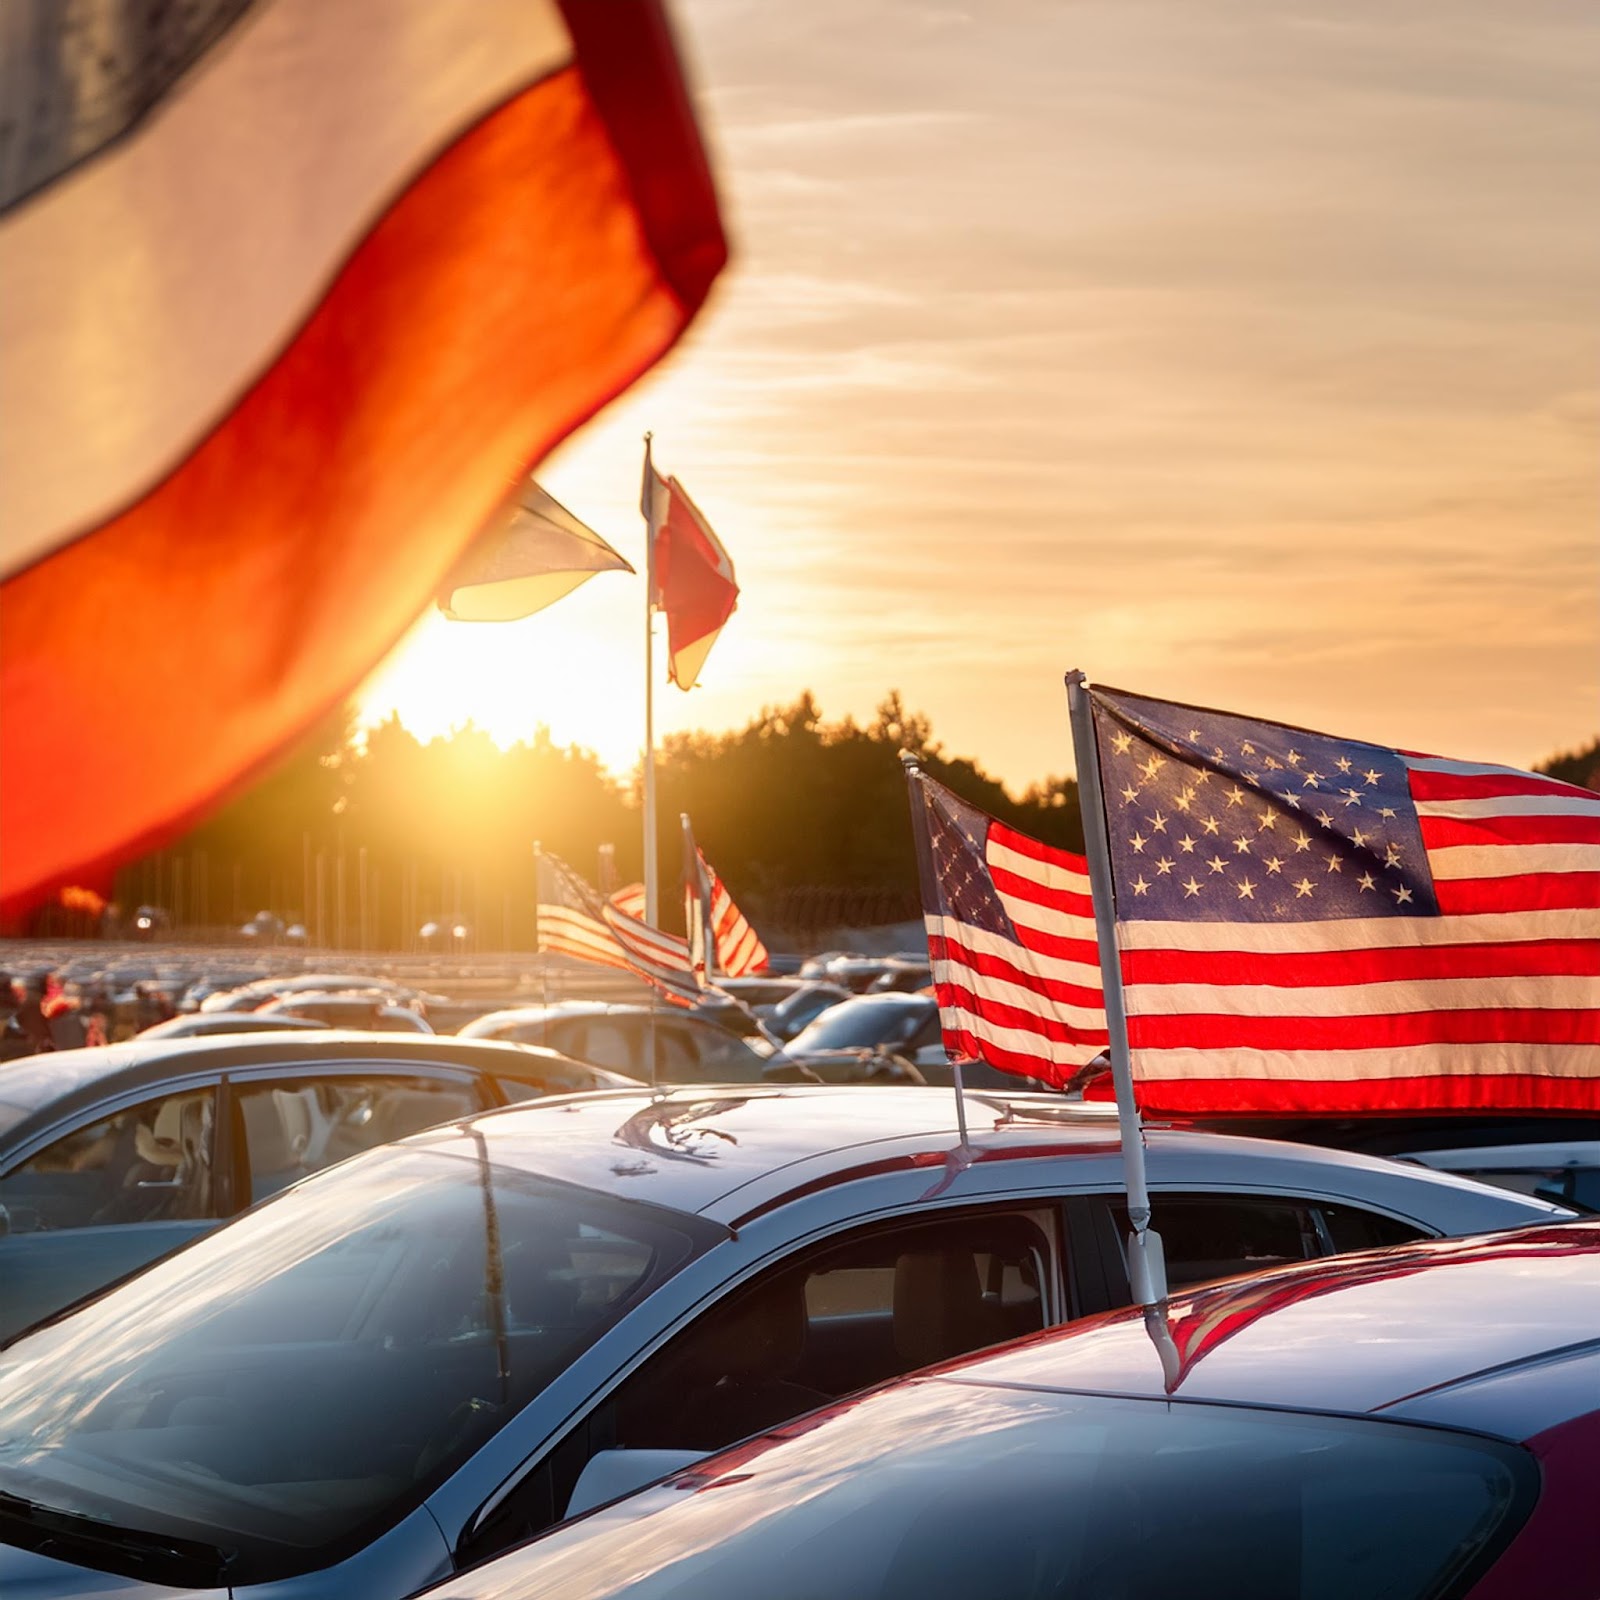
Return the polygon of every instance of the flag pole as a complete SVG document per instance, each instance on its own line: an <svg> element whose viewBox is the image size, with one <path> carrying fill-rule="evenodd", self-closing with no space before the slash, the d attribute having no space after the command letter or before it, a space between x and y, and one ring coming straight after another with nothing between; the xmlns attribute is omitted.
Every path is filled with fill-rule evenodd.
<svg viewBox="0 0 1600 1600"><path fill-rule="evenodd" d="M918 757L913 751L902 749L898 755L907 776L914 839L918 842L919 879L923 876L922 864L926 849L926 803L917 783L923 776ZM970 1145L964 1095L963 1058L952 1061L952 1076L959 1136L958 1165L965 1165L970 1159ZM937 896L938 884L923 882L921 886L924 906L928 904L929 893Z"/></svg>
<svg viewBox="0 0 1600 1600"><path fill-rule="evenodd" d="M1161 1237L1150 1227L1151 1213L1146 1177L1143 1131L1134 1094L1119 956L1115 933L1114 893L1092 709L1083 672L1074 670L1065 676L1095 921L1130 1220L1133 1230L1127 1242L1130 1285L1135 1303L1151 1311L1163 1310L1168 1293ZM1156 1337L1170 1384L1176 1374L1176 1353L1168 1333L1165 1345Z"/></svg>
<svg viewBox="0 0 1600 1600"><path fill-rule="evenodd" d="M652 926L658 926L655 754L653 731L653 611L655 593L655 527L652 454L652 432L644 433L644 460L641 499L641 509L646 521L646 557L644 678L645 744L643 762L643 879L645 891L645 921Z"/></svg>
<svg viewBox="0 0 1600 1600"><path fill-rule="evenodd" d="M535 872L534 915L534 933L533 946L535 954L539 959L541 979L541 999L544 1006L549 1006L549 953L540 951L540 932L539 899L544 875L542 861L542 841L537 839L533 843L533 852Z"/></svg>

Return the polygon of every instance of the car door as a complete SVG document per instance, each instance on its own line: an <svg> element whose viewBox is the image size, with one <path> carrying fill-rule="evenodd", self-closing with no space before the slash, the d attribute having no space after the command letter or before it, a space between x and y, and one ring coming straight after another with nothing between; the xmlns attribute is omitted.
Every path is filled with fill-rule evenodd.
<svg viewBox="0 0 1600 1600"><path fill-rule="evenodd" d="M1043 1328L1069 1315L1068 1293L1059 1265L1066 1225L1059 1202L1012 1201L846 1228L772 1263L715 1300L591 1403L577 1423L531 1467L498 1493L461 1543L458 1559L475 1562L560 1520L587 1465L603 1451L709 1451L792 1418L850 1392L935 1362Z"/></svg>
<svg viewBox="0 0 1600 1600"><path fill-rule="evenodd" d="M469 1070L364 1062L347 1070L314 1066L294 1073L283 1070L230 1079L234 1140L240 1155L238 1183L246 1204L265 1199L314 1172L376 1146L501 1103L490 1087Z"/></svg>
<svg viewBox="0 0 1600 1600"><path fill-rule="evenodd" d="M232 1207L227 1185L227 1150L219 1147L219 1085L215 1080L194 1082L155 1094L133 1095L79 1114L71 1124L50 1129L19 1152L0 1180L0 1341L185 1243L214 1226Z"/></svg>

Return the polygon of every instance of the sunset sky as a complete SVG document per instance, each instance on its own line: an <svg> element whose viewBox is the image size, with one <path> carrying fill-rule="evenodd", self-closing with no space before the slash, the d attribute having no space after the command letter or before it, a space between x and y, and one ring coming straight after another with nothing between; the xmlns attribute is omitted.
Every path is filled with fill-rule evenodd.
<svg viewBox="0 0 1600 1600"><path fill-rule="evenodd" d="M1586 0L1226 3L989 0L975 5L690 0L674 9L734 238L735 262L680 351L545 464L539 481L643 569L639 436L654 429L658 467L680 477L734 555L743 597L693 694L658 688L657 731L731 728L811 687L828 717L867 716L890 687L926 713L949 751L974 757L1014 788L1071 766L1061 673L1410 748L1529 764L1600 729L1600 111L1600 13ZM360 696L369 721L394 709L424 736L472 718L506 742L543 724L625 770L642 743L643 578L603 574L556 608L515 626L424 621Z"/></svg>

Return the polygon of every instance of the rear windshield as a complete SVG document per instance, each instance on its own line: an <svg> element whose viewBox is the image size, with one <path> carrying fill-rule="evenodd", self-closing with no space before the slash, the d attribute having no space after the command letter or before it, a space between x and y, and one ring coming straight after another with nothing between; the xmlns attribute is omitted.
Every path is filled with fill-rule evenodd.
<svg viewBox="0 0 1600 1600"><path fill-rule="evenodd" d="M843 1003L831 1008L806 1027L794 1042L794 1049L836 1049L867 1048L877 1045L892 1046L909 1042L928 1015L927 1004L911 1001L903 1005L883 1005L875 1002L857 1005Z"/></svg>
<svg viewBox="0 0 1600 1600"><path fill-rule="evenodd" d="M493 1567L494 1584L442 1586L443 1595L494 1593L498 1600L691 1600L705 1596L759 1596L761 1600L973 1600L991 1596L1014 1600L1431 1600L1460 1594L1524 1519L1537 1489L1537 1468L1520 1449L1474 1436L1383 1422L1204 1405L1006 1390L935 1381L883 1391L831 1419L791 1424L778 1445L738 1447L658 1489L545 1537Z"/></svg>
<svg viewBox="0 0 1600 1600"><path fill-rule="evenodd" d="M620 1316L692 1256L695 1221L488 1165L479 1135L464 1130L457 1141L423 1150L387 1147L304 1183L60 1321L14 1343L0 1357L0 1532L18 1542L4 1497L17 1496L69 1559L176 1583L257 1582L326 1564L411 1509Z"/></svg>

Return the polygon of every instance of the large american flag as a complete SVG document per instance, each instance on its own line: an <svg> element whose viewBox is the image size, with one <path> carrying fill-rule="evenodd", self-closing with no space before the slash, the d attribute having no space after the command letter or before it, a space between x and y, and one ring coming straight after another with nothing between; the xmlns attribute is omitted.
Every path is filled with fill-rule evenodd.
<svg viewBox="0 0 1600 1600"><path fill-rule="evenodd" d="M1400 1108L1600 1110L1600 795L1516 769L1425 756L1102 688L1092 694L1134 1074L1146 1112L1342 1112Z"/></svg>
<svg viewBox="0 0 1600 1600"><path fill-rule="evenodd" d="M980 1060L1006 1071L1061 1087L1106 1046L1107 1037L1087 865L1081 856L1046 845L987 816L917 769L908 773L926 931L945 1047L953 1059Z"/></svg>
<svg viewBox="0 0 1600 1600"><path fill-rule="evenodd" d="M689 965L686 942L648 926L642 919L643 887L630 886L608 900L600 895L575 870L557 856L542 852L537 859L537 947L540 952L558 953L632 972L677 1001L688 1004L700 998L700 988Z"/></svg>

